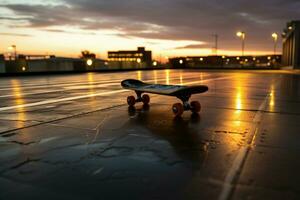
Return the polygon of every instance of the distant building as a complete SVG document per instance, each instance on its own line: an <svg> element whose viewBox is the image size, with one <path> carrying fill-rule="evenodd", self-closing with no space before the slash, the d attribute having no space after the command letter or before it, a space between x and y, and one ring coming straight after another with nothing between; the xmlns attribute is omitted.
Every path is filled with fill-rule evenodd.
<svg viewBox="0 0 300 200"><path fill-rule="evenodd" d="M68 58L51 56L35 55L19 55L17 60L8 60L4 61L3 68L2 70L1 57L0 58L0 73L29 73L58 72L80 72L95 71L106 70L107 68L106 62L104 60L95 58L94 56L83 58Z"/></svg>
<svg viewBox="0 0 300 200"><path fill-rule="evenodd" d="M138 47L138 49L134 51L110 51L108 52L108 56L109 66L113 68L117 68L121 69L128 68L144 68L152 65L152 53L151 51L147 51L146 52L145 47Z"/></svg>
<svg viewBox="0 0 300 200"><path fill-rule="evenodd" d="M266 55L264 56L194 56L184 57L172 58L168 61L171 63L171 67L176 68L235 68L258 67L256 68L263 67L276 67L281 61L281 55Z"/></svg>
<svg viewBox="0 0 300 200"><path fill-rule="evenodd" d="M5 61L4 63L5 59L4 55L0 54L0 73L5 73Z"/></svg>
<svg viewBox="0 0 300 200"><path fill-rule="evenodd" d="M288 23L287 22L287 26L284 30L282 34L283 40L283 47L282 60L282 64L285 66L290 66L294 68L300 69L300 21L292 21Z"/></svg>

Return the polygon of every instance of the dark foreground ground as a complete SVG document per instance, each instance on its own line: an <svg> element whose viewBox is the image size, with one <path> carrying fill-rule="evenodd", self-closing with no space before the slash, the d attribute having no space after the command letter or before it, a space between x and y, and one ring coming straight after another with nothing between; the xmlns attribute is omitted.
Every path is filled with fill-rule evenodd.
<svg viewBox="0 0 300 200"><path fill-rule="evenodd" d="M92 73L88 74L1 78L0 83L0 199L221 199L300 199L300 75L275 71L233 71L229 72L215 71L189 71L163 70L153 71L118 73ZM190 85L197 84L206 84L211 89L207 93L193 96L192 100L199 100L202 104L202 110L199 116L193 116L190 112L186 112L181 119L174 119L171 109L172 104L179 101L170 97L151 95L151 106L147 108L137 104L135 111L127 108L126 97L133 93L122 89L119 84L124 78L136 78L155 83L178 84Z"/></svg>

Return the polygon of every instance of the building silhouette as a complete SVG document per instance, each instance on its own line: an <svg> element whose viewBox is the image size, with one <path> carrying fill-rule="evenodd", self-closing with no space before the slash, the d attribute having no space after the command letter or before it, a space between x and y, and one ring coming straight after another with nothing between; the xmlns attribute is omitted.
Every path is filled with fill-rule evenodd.
<svg viewBox="0 0 300 200"><path fill-rule="evenodd" d="M152 53L151 51L147 51L146 52L145 47L138 47L138 49L137 50L129 51L110 51L108 52L108 56L109 66L113 68L123 69L130 68L145 68L152 65Z"/></svg>
<svg viewBox="0 0 300 200"><path fill-rule="evenodd" d="M283 41L282 64L285 66L290 66L296 69L300 69L300 22L299 20L297 21L292 21L287 23L287 26L282 33Z"/></svg>
<svg viewBox="0 0 300 200"><path fill-rule="evenodd" d="M281 61L281 55L266 55L262 56L195 56L181 57L177 57L169 59L172 68L227 68L252 68L254 67L259 69L260 68L276 68Z"/></svg>

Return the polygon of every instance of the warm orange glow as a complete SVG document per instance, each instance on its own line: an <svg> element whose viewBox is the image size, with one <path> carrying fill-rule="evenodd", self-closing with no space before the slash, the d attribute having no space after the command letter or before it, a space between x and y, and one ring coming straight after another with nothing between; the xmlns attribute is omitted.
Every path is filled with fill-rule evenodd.
<svg viewBox="0 0 300 200"><path fill-rule="evenodd" d="M53 55L65 57L78 57L82 49L87 49L96 54L98 58L107 59L107 51L124 50L137 49L135 48L141 45L146 46L147 49L152 50L154 59L162 58L162 61L167 61L171 55L172 57L195 56L206 56L211 54L211 48L189 49L180 49L180 47L196 44L205 44L204 41L185 40L177 41L162 39L132 38L120 37L115 30L101 31L94 31L94 34L88 35L88 31L83 30L73 27L63 27L66 33L61 33L45 31L28 28L29 29L12 28L6 31L22 34L27 34L33 36L28 38L20 37L15 37L12 35L1 35L1 39L0 52L7 53L12 53L7 50L7 47L17 46L20 54L28 55L32 54L41 55ZM232 47L228 46L223 49L218 49L218 54L223 55L232 56L241 54L240 53L239 49L233 50L225 50ZM268 51L258 50L255 49L251 50L247 49L244 54L253 55L264 55L272 53L274 52L272 50ZM99 49L99 44L101 44L101 49Z"/></svg>
<svg viewBox="0 0 300 200"><path fill-rule="evenodd" d="M137 71L137 78L138 80L142 80L142 72L141 71Z"/></svg>
<svg viewBox="0 0 300 200"><path fill-rule="evenodd" d="M238 32L235 34L239 37L243 36L242 35L242 32Z"/></svg>
<svg viewBox="0 0 300 200"><path fill-rule="evenodd" d="M87 81L89 85L88 90L89 88L89 94L95 94L94 81L94 74L92 73L88 73L87 76L88 81L87 79ZM95 101L90 101L90 105L93 106L97 106L95 103ZM94 97L90 97L94 99L96 98Z"/></svg>
<svg viewBox="0 0 300 200"><path fill-rule="evenodd" d="M170 70L165 70L165 74L166 84L169 85L170 83Z"/></svg>
<svg viewBox="0 0 300 200"><path fill-rule="evenodd" d="M183 78L183 74L181 72L180 74L180 85L184 85Z"/></svg>
<svg viewBox="0 0 300 200"><path fill-rule="evenodd" d="M203 73L200 73L200 79L202 82L203 78Z"/></svg>
<svg viewBox="0 0 300 200"><path fill-rule="evenodd" d="M237 76L236 77L235 86L236 86L235 103L236 114L240 114L240 113L243 108L243 100L244 96L243 92L242 85L241 75Z"/></svg>
<svg viewBox="0 0 300 200"><path fill-rule="evenodd" d="M273 33L272 36L275 41L277 41L278 37L278 34L277 33Z"/></svg>
<svg viewBox="0 0 300 200"><path fill-rule="evenodd" d="M270 105L270 111L274 111L275 103L275 92L274 85L271 85L270 98L269 107Z"/></svg>
<svg viewBox="0 0 300 200"><path fill-rule="evenodd" d="M153 73L155 85L156 84L158 83L157 78L157 71L154 70Z"/></svg>
<svg viewBox="0 0 300 200"><path fill-rule="evenodd" d="M11 81L13 88L13 93L15 101L15 104L21 107L17 107L17 113L18 127L22 127L24 125L24 121L26 120L25 110L23 106L21 106L25 104L24 98L23 100L23 93L22 91L20 82L17 80L13 80Z"/></svg>
<svg viewBox="0 0 300 200"><path fill-rule="evenodd" d="M245 33L241 31L239 31L236 33L237 37L242 37L240 38L245 39Z"/></svg>
<svg viewBox="0 0 300 200"><path fill-rule="evenodd" d="M90 59L88 59L86 63L87 63L88 66L91 66L93 63L94 62Z"/></svg>

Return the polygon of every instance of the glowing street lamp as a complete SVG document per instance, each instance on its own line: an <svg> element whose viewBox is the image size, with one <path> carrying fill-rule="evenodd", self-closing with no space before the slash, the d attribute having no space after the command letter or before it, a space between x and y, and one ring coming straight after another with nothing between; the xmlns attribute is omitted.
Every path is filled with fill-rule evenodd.
<svg viewBox="0 0 300 200"><path fill-rule="evenodd" d="M242 42L242 56L244 56L245 42L245 36L246 36L245 32L239 31L236 33L236 36L241 38Z"/></svg>
<svg viewBox="0 0 300 200"><path fill-rule="evenodd" d="M88 66L92 66L93 62L92 59L88 59L86 62L86 63Z"/></svg>
<svg viewBox="0 0 300 200"><path fill-rule="evenodd" d="M276 51L278 38L278 34L277 33L273 33L272 36L272 37L274 41L274 57L276 55Z"/></svg>

